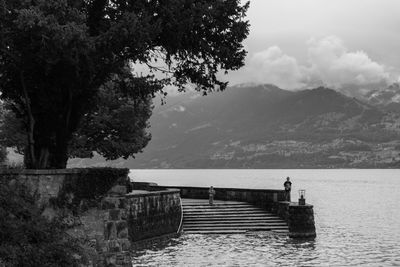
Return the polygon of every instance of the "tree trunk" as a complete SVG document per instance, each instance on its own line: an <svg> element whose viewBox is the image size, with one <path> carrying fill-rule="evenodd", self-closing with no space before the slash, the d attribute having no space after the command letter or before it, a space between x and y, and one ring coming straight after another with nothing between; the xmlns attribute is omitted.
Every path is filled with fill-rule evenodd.
<svg viewBox="0 0 400 267"><path fill-rule="evenodd" d="M62 169L66 168L68 159L68 148L67 144L62 145L60 144L50 149L47 147L42 147L36 146L36 151L40 151L35 155L39 160L34 164L32 161L29 153L24 154L24 163L27 169Z"/></svg>
<svg viewBox="0 0 400 267"><path fill-rule="evenodd" d="M35 153L33 154L34 160L32 160L32 154L28 152L31 150L29 144L25 150L24 162L26 167L30 169L62 169L66 168L68 159L68 146L69 140L67 130L58 130L57 132L49 133L48 130L42 129L35 129L35 133L33 137L35 141L34 145L34 149Z"/></svg>
<svg viewBox="0 0 400 267"><path fill-rule="evenodd" d="M60 96L62 104L59 109L52 112L46 109L33 112L31 107L31 103L25 83L23 73L21 73L21 84L25 99L24 103L26 108L27 132L28 138L27 146L25 150L25 165L27 168L40 169L62 169L66 168L68 159L68 146L72 136L72 132L76 129L79 119L73 116L73 95L71 87L63 91L65 94ZM56 98L55 101L59 102Z"/></svg>
<svg viewBox="0 0 400 267"><path fill-rule="evenodd" d="M34 135L35 121L32 110L30 97L29 96L25 82L24 74L21 70L20 75L20 79L24 102L27 119L27 139L28 146L26 150L25 148L25 155L28 154L27 158L26 167L31 168L36 168L37 164L38 164L35 151L35 142Z"/></svg>
<svg viewBox="0 0 400 267"><path fill-rule="evenodd" d="M66 137L64 133L58 133L56 139L57 139L55 147L56 148L52 151L50 164L50 168L61 169L66 168L68 159L68 143L69 139L67 138Z"/></svg>

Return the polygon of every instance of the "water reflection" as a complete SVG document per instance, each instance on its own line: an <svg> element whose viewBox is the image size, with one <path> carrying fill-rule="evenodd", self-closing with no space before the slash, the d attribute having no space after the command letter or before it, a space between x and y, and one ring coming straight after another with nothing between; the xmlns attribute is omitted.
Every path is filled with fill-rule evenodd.
<svg viewBox="0 0 400 267"><path fill-rule="evenodd" d="M317 257L313 252L315 249L315 241L306 239L300 240L293 240L284 235L265 233L250 233L246 234L224 235L183 235L180 237L164 241L159 241L147 246L140 248L133 252L133 262L134 266L267 266L300 264L299 260L300 258L302 263L309 262L319 262Z"/></svg>
<svg viewBox="0 0 400 267"><path fill-rule="evenodd" d="M139 248L133 252L133 266L140 266L363 266L377 265L382 266L390 265L395 266L400 264L398 257L400 254L396 243L391 244L391 246L376 244L373 251L365 248L370 247L373 240L362 241L352 234L343 237L347 242L323 242L318 238L314 240L300 239L292 239L282 235L263 233L251 233L249 234L221 235L185 235L167 240L155 242L151 245ZM354 239L353 243L349 244L349 239Z"/></svg>

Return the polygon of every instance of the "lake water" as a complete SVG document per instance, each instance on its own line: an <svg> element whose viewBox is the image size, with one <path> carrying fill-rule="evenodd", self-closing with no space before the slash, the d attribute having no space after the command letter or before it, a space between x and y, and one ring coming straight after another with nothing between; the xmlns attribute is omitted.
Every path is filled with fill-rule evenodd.
<svg viewBox="0 0 400 267"><path fill-rule="evenodd" d="M146 181L155 182L161 185L204 186L247 188L281 189L286 176L290 176L292 183L292 200L298 199L297 190L306 188L306 202L314 205L317 236L316 240L294 240L285 236L266 233L256 233L229 235L183 235L177 238L155 243L134 252L133 266L400 266L400 170L352 170L131 170L131 178L135 181Z"/></svg>

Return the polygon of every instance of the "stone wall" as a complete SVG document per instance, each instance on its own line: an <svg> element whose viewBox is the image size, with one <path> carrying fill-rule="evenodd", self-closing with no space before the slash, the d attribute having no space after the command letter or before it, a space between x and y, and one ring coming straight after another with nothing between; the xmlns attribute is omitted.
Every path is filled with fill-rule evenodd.
<svg viewBox="0 0 400 267"><path fill-rule="evenodd" d="M127 191L132 189L132 185L128 183L128 176L120 177L124 170L96 169L34 170L0 170L0 182L13 183L14 181L22 183L28 186L33 194L37 195L39 204L44 210L43 214L50 219L61 216L68 221L69 228L68 233L75 237L85 240L85 252L92 255L91 259L94 266L131 266L130 250L138 240L144 242L148 239L162 237L179 232L182 219L182 211L179 190L170 190L148 186L151 191L135 190L128 194Z"/></svg>
<svg viewBox="0 0 400 267"><path fill-rule="evenodd" d="M0 170L0 182L7 183L20 183L26 185L34 196L38 197L37 203L43 210L43 215L49 219L58 218L68 227L67 232L72 236L81 240L84 251L88 256L91 262L91 266L131 266L131 260L129 255L130 243L128 236L128 230L124 207L120 203L125 203L128 184L128 171L105 168L91 168L87 169L36 170L25 169L21 170Z"/></svg>
<svg viewBox="0 0 400 267"><path fill-rule="evenodd" d="M0 170L0 179L9 181L16 180L26 185L30 188L31 192L37 194L38 198L38 202L39 206L45 206L49 204L49 200L58 196L66 179L72 179L76 178L80 175L81 169L71 169L49 170L31 170L33 169L15 170L11 169L11 170L6 169L4 170Z"/></svg>
<svg viewBox="0 0 400 267"><path fill-rule="evenodd" d="M131 266L131 260L130 255L131 243L128 230L128 210L126 194L113 194L102 199L101 208L106 211L103 232L104 233L101 240L97 240L97 250L104 255L106 266Z"/></svg>
<svg viewBox="0 0 400 267"><path fill-rule="evenodd" d="M128 212L128 218L129 238L133 242L155 237L159 237L168 234L174 234L178 233L182 218L182 213L180 195L180 191L175 189L176 190L168 190L147 192L143 191L134 191L131 193L126 195L126 212Z"/></svg>
<svg viewBox="0 0 400 267"><path fill-rule="evenodd" d="M103 198L101 204L101 208L105 213L103 225L104 225L104 235L97 237L96 242L97 251L104 255L106 266L131 266L130 250L134 247L136 242L153 238L158 238L170 234L178 234L182 217L179 190L168 190L148 192L149 191L134 191L128 194L124 193L123 189L117 186L110 193L107 197Z"/></svg>
<svg viewBox="0 0 400 267"><path fill-rule="evenodd" d="M289 218L289 206L291 203L292 202L283 201L282 202L278 202L275 209L276 211L276 213L279 217L287 222L288 222Z"/></svg>
<svg viewBox="0 0 400 267"><path fill-rule="evenodd" d="M9 183L18 182L25 185L30 189L31 193L38 197L38 206L43 207L50 206L56 202L61 205L65 205L59 201L72 201L74 205L79 205L81 201L86 202L97 199L107 194L108 190L117 184L121 184L127 186L129 182L128 173L129 169L101 168L76 168L74 169L56 169L44 170L24 169L20 170L14 169L8 169L0 170L0 182L5 182Z"/></svg>
<svg viewBox="0 0 400 267"><path fill-rule="evenodd" d="M92 264L88 266L104 266L106 261L107 245L104 239L104 224L108 217L108 210L104 210L97 208L91 208L84 212L79 215L79 221L80 223L67 230L68 234L73 237L78 238L84 241L83 245L85 250L86 258L90 259L91 263Z"/></svg>
<svg viewBox="0 0 400 267"><path fill-rule="evenodd" d="M285 199L285 194L284 190L245 189L233 188L214 188L215 192L215 199L220 200L231 200L247 202L254 204L256 206L261 207L267 210L275 212L276 207L276 203ZM209 187L192 187L170 186L158 186L153 183L138 183L134 182L133 184L134 188L140 189L151 190L158 190L170 188L180 189L180 194L182 198L186 198L209 199Z"/></svg>

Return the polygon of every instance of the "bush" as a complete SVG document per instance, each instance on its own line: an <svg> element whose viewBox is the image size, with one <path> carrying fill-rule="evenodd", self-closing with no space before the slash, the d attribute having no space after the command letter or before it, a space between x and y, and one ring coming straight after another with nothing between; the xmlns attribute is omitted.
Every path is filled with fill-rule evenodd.
<svg viewBox="0 0 400 267"><path fill-rule="evenodd" d="M124 184L128 182L127 180L129 169L125 168L124 169L120 168L102 167L104 168L89 168L85 169L77 181L73 185L72 183L66 184L76 197L83 199L98 199L104 196L115 184L120 183Z"/></svg>
<svg viewBox="0 0 400 267"><path fill-rule="evenodd" d="M79 266L76 258L80 258L80 246L78 240L72 238L65 233L64 226L57 220L50 222L41 215L41 211L35 204L36 198L30 194L28 189L23 185L16 183L11 185L0 182L0 266Z"/></svg>
<svg viewBox="0 0 400 267"><path fill-rule="evenodd" d="M92 168L82 169L80 175L74 178L64 180L64 182L62 190L58 198L52 200L54 205L61 208L69 208L75 215L79 208L86 209L81 206L83 202L91 206L97 206L101 198L116 184L123 184L129 186L128 173L130 169L103 167L105 168Z"/></svg>

